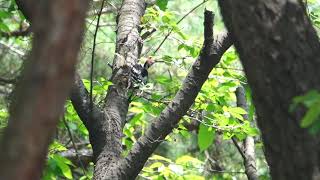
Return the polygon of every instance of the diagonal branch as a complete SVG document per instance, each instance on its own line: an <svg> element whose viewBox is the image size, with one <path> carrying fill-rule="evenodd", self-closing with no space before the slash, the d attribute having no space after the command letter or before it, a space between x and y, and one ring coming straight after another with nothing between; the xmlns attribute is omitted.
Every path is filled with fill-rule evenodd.
<svg viewBox="0 0 320 180"><path fill-rule="evenodd" d="M224 52L232 45L232 41L229 35L226 33L213 40L213 14L209 11L205 11L204 30L204 44L200 55L193 65L184 82L182 87L176 95L174 99L162 112L158 118L153 121L146 132L138 141L131 150L126 158L122 159L119 163L119 168L124 178L131 177L136 177L144 165L148 158L165 138L177 125L182 116L186 114L187 110L190 108L212 69L219 61Z"/></svg>

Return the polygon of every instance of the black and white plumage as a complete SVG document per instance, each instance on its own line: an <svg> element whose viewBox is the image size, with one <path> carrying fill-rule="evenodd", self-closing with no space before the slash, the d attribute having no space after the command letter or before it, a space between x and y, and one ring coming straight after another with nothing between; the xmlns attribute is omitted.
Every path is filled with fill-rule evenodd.
<svg viewBox="0 0 320 180"><path fill-rule="evenodd" d="M139 85L143 85L147 84L148 76L148 70L154 63L154 61L149 57L147 61L145 62L143 66L140 64L135 64L132 69L131 71L132 75L131 77L132 77L134 85L134 87L138 87Z"/></svg>

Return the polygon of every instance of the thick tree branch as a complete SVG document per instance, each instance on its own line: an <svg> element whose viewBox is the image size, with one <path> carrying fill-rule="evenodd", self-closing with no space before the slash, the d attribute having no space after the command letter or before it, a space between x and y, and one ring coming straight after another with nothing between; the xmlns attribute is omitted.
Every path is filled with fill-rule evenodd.
<svg viewBox="0 0 320 180"><path fill-rule="evenodd" d="M69 0L41 1L32 0L28 1L28 7L32 7L32 17L34 37L32 50L27 61L24 62L24 67L21 78L17 84L13 101L10 107L10 115L7 128L1 138L0 147L0 179L24 179L31 180L40 178L45 160L48 146L51 140L61 113L62 115L63 106L68 95L73 81L76 61L82 38L85 14L88 3L84 0Z"/></svg>
<svg viewBox="0 0 320 180"><path fill-rule="evenodd" d="M178 122L187 111L193 103L203 84L206 80L213 67L219 62L222 55L232 44L231 38L226 33L215 40L213 38L213 14L209 11L205 11L204 32L204 44L200 55L193 65L191 69L183 83L182 87L176 95L174 99L162 112L159 117L152 122L145 134L141 137L139 139L127 156L119 164L118 170L121 171L123 178L136 177L144 165L147 160L157 147L165 138L176 127Z"/></svg>
<svg viewBox="0 0 320 180"><path fill-rule="evenodd" d="M266 159L270 167L270 172L273 179L319 179L320 175L319 170L319 155L320 150L319 141L319 135L312 135L306 128L302 128L300 124L305 112L305 108L299 108L292 112L288 112L294 97L304 94L311 90L320 90L320 84L318 79L320 63L320 45L318 36L309 19L305 11L305 8L301 0L280 1L268 0L247 0L243 1L225 0L218 0L225 25L233 37L234 43L245 71L252 93L257 115L257 122L263 138Z"/></svg>

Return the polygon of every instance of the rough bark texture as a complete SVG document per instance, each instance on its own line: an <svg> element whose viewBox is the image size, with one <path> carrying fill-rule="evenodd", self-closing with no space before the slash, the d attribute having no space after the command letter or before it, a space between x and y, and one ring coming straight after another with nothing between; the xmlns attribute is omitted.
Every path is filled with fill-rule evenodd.
<svg viewBox="0 0 320 180"><path fill-rule="evenodd" d="M116 50L113 65L113 72L111 80L114 83L109 88L105 101L105 105L103 112L105 117L100 122L94 122L94 127L90 134L90 140L92 144L95 161L94 179L122 179L118 171L116 171L122 150L121 140L122 136L122 129L125 122L128 109L129 101L128 102L131 85L131 68L138 62L140 50L139 51L140 43L139 27L141 18L144 13L146 4L145 4L144 0L124 0L121 7L117 20L117 33Z"/></svg>
<svg viewBox="0 0 320 180"><path fill-rule="evenodd" d="M320 48L317 35L308 19L301 1L297 0L245 0L241 1L225 0L218 0L225 23L232 35L234 40L235 46L239 54L245 70L248 80L253 92L253 98L257 112L257 121L262 133L265 149L266 158L270 167L272 179L276 180L293 179L319 179L318 175L319 169L319 144L317 138L308 133L307 129L300 128L299 124L304 112L302 108L292 113L287 112L294 97L305 93L313 89L320 90L319 76L320 58Z"/></svg>
<svg viewBox="0 0 320 180"><path fill-rule="evenodd" d="M84 20L88 2L84 0L70 0L40 1L30 0L27 7L24 10L29 12L32 17L33 29L34 35L33 48L29 57L25 63L21 78L16 87L14 99L10 107L10 114L8 126L5 131L0 143L0 179L31 179L29 180L40 179L46 156L47 148L56 127L59 117L62 112L64 103L72 84L77 56L78 51L81 43Z"/></svg>
<svg viewBox="0 0 320 180"><path fill-rule="evenodd" d="M242 149L240 149L241 153L243 153L243 159L245 168L245 172L249 180L259 180L256 166L255 151L255 145L253 137L251 137L249 136L244 139ZM248 107L245 95L245 91L243 87L241 86L237 88L236 92L237 102L237 106L242 108L248 112ZM246 120L248 120L248 114L244 114L243 117Z"/></svg>

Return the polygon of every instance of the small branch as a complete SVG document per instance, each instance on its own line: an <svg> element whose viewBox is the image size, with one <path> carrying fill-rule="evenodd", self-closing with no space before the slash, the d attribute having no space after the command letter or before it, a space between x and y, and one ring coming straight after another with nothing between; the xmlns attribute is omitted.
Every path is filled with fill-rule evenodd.
<svg viewBox="0 0 320 180"><path fill-rule="evenodd" d="M78 149L76 153L75 149L69 149L69 150L58 153L62 156L68 159L74 164L77 166L79 165L82 166L79 163L79 158L85 168L88 164L93 161L93 154L91 149Z"/></svg>
<svg viewBox="0 0 320 180"><path fill-rule="evenodd" d="M24 55L26 54L22 51L12 46L7 44L4 42L0 41L0 45L1 45L13 52L22 57L26 56Z"/></svg>
<svg viewBox="0 0 320 180"><path fill-rule="evenodd" d="M85 170L84 166L80 158L77 148L75 144L74 137L73 139L72 133L64 117L62 119L64 124L66 128L71 141L73 147L75 151L75 153L81 168L84 174L87 174Z"/></svg>
<svg viewBox="0 0 320 180"><path fill-rule="evenodd" d="M233 143L237 149L238 151L241 155L243 159L246 159L246 157L241 147L238 143L235 137L233 137L231 138Z"/></svg>

